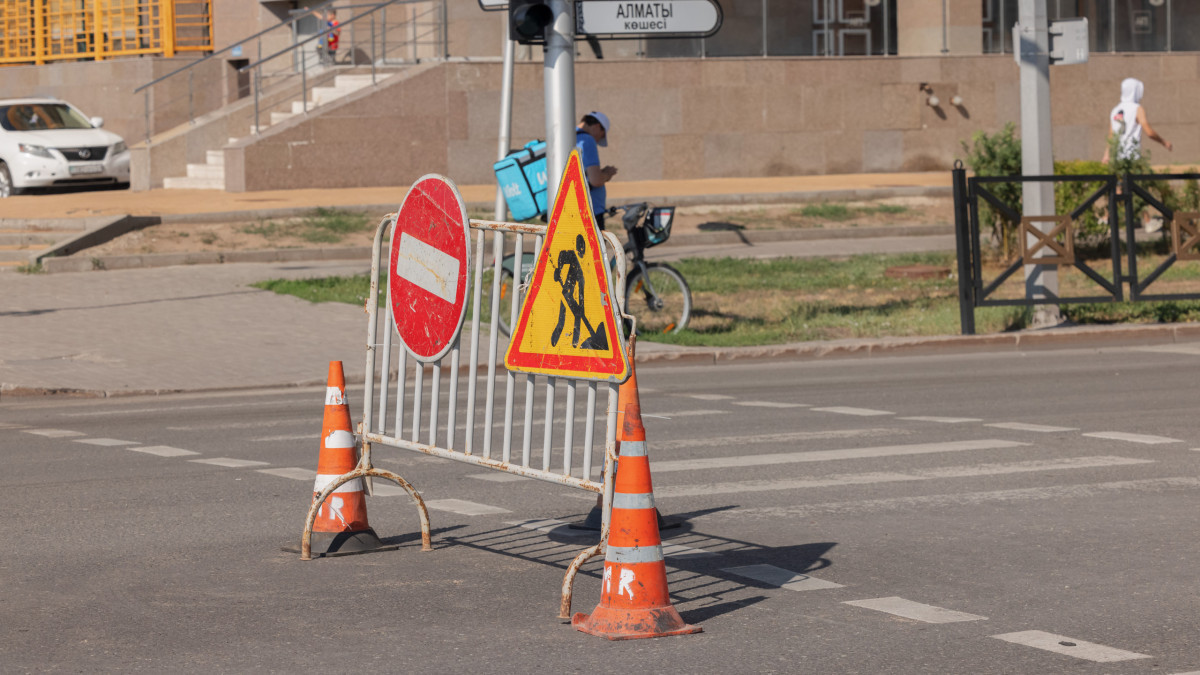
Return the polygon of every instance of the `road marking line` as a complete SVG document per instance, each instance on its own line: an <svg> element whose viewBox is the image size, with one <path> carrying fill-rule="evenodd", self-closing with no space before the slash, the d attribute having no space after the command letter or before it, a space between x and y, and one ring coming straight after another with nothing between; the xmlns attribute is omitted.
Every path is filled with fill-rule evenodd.
<svg viewBox="0 0 1200 675"><path fill-rule="evenodd" d="M440 499L438 500L426 500L425 503L428 508L470 516L486 515L504 513L511 513L511 511L498 507L457 499Z"/></svg>
<svg viewBox="0 0 1200 675"><path fill-rule="evenodd" d="M17 423L0 423L0 429L23 429L26 425L21 424Z"/></svg>
<svg viewBox="0 0 1200 675"><path fill-rule="evenodd" d="M747 578L780 588L796 591L822 590L843 587L841 585L767 564L752 565L721 569L721 571L742 577Z"/></svg>
<svg viewBox="0 0 1200 675"><path fill-rule="evenodd" d="M470 474L465 477L492 482L513 482L531 480L527 477L496 471L482 474Z"/></svg>
<svg viewBox="0 0 1200 675"><path fill-rule="evenodd" d="M234 422L230 423L216 422L209 424L182 426L167 426L166 430L177 431L201 431L235 429L252 429L290 425L301 426L314 426L311 418L292 418L290 419L281 419L263 420L248 422ZM319 433L311 433L310 437L318 437Z"/></svg>
<svg viewBox="0 0 1200 675"><path fill-rule="evenodd" d="M266 462L221 457L223 458L200 459L187 461L229 468L243 468L255 466L266 466L270 464Z"/></svg>
<svg viewBox="0 0 1200 675"><path fill-rule="evenodd" d="M776 408L788 408L811 407L809 404L787 403L768 401L734 401L732 405L751 407Z"/></svg>
<svg viewBox="0 0 1200 675"><path fill-rule="evenodd" d="M767 518L790 518L829 514L856 514L921 507L948 508L995 503L1010 503L1025 501L1095 497L1123 491L1157 491L1200 488L1200 478L1189 476L1100 483L1004 490L841 502L833 502L777 507L747 507L715 512L695 517L699 519L744 518L748 516Z"/></svg>
<svg viewBox="0 0 1200 675"><path fill-rule="evenodd" d="M904 420L950 424L954 424L974 422L982 422L982 419L978 418L952 417L926 416L914 416L910 417L904 417L898 418Z"/></svg>
<svg viewBox="0 0 1200 675"><path fill-rule="evenodd" d="M761 443L788 443L799 441L886 436L891 437L912 433L908 430L883 428L870 428L866 429L837 430L808 432L790 432L767 434L697 438L654 442L653 446L654 450L679 449L692 449L700 447L740 447L748 444ZM657 471L658 464L654 467Z"/></svg>
<svg viewBox="0 0 1200 675"><path fill-rule="evenodd" d="M986 439L909 445L899 445L833 450L707 458L656 462L653 468L655 474L673 471L772 465L794 463L871 458L963 451L986 450L1025 447L1031 444L1002 440Z"/></svg>
<svg viewBox="0 0 1200 675"><path fill-rule="evenodd" d="M894 412L862 408L838 406L832 407L812 408L813 411L860 416L875 416L894 415Z"/></svg>
<svg viewBox="0 0 1200 675"><path fill-rule="evenodd" d="M970 621L987 620L987 617L952 610L908 600L900 597L893 596L880 598L851 601L847 601L842 604L865 608L932 624L937 624Z"/></svg>
<svg viewBox="0 0 1200 675"><path fill-rule="evenodd" d="M153 455L163 457L175 457L197 455L201 453L188 450L167 446L143 446L139 447L130 447L129 450Z"/></svg>
<svg viewBox="0 0 1200 675"><path fill-rule="evenodd" d="M1058 432L1077 431L1079 428L1073 428L1012 422L1005 423L993 423L985 424L984 426L1003 429L1045 433Z"/></svg>
<svg viewBox="0 0 1200 675"><path fill-rule="evenodd" d="M252 442L285 442L305 440L312 440L314 444L319 443L320 434L307 433L307 434L284 435L253 438L248 440Z"/></svg>
<svg viewBox="0 0 1200 675"><path fill-rule="evenodd" d="M63 417L79 417L108 416L120 414L161 413L173 413L183 410L214 409L223 408L243 408L255 406L287 406L287 401L272 400L268 401L253 402L249 401L238 403L178 406L151 408L106 410L101 412L61 413Z"/></svg>
<svg viewBox="0 0 1200 675"><path fill-rule="evenodd" d="M314 480L317 474L315 470L296 467L261 469L257 472L295 480L308 481Z"/></svg>
<svg viewBox="0 0 1200 675"><path fill-rule="evenodd" d="M87 439L75 439L73 442L106 447L110 447L134 445L138 445L140 442L108 438L89 438Z"/></svg>
<svg viewBox="0 0 1200 675"><path fill-rule="evenodd" d="M82 432L68 430L54 429L28 429L22 431L25 433L37 435L49 438L59 438L85 436L86 434Z"/></svg>
<svg viewBox="0 0 1200 675"><path fill-rule="evenodd" d="M1083 436L1088 437L1115 440L1119 440L1142 444L1152 445L1157 444L1179 443L1184 441L1177 439L1151 435L1145 435L1120 432L1094 432L1092 433L1084 433Z"/></svg>
<svg viewBox="0 0 1200 675"><path fill-rule="evenodd" d="M644 412L642 416L668 420L676 418L718 415L723 414L727 414L731 411L723 410L690 410L686 411L676 411L664 413L657 415L646 414Z"/></svg>
<svg viewBox="0 0 1200 675"><path fill-rule="evenodd" d="M1123 650L1036 630L1031 630L990 636L1004 641L1031 647L1095 662L1113 662L1147 658L1153 658L1148 655Z"/></svg>
<svg viewBox="0 0 1200 675"><path fill-rule="evenodd" d="M713 557L717 556L718 554L707 550L690 547L678 544L662 543L662 549L664 557L682 559L691 559Z"/></svg>
<svg viewBox="0 0 1200 675"><path fill-rule="evenodd" d="M522 521L507 521L506 524L522 528L562 537L585 538L593 539L598 535L593 531L572 529L567 522L553 519L533 519Z"/></svg>
<svg viewBox="0 0 1200 675"><path fill-rule="evenodd" d="M658 486L655 491L656 496L664 498L819 488L939 479L1002 475L1042 471L1124 466L1154 462L1154 460L1102 456L1063 459L1059 460L1036 460L1007 463L995 463L917 470L905 472L876 472L856 474L842 474L813 478L801 478L770 480L755 480L679 486Z"/></svg>
<svg viewBox="0 0 1200 675"><path fill-rule="evenodd" d="M731 400L736 397L726 395L716 394L679 394L678 396L708 401L714 401Z"/></svg>

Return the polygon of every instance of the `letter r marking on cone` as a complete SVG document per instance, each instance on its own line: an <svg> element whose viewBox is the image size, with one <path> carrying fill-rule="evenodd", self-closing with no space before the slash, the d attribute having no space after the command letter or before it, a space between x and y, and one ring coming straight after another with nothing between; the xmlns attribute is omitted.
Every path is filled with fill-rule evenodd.
<svg viewBox="0 0 1200 675"><path fill-rule="evenodd" d="M635 573L630 569L621 569L618 591L618 595L622 595L627 590L630 600L634 600L634 593L631 587L632 582L635 581Z"/></svg>

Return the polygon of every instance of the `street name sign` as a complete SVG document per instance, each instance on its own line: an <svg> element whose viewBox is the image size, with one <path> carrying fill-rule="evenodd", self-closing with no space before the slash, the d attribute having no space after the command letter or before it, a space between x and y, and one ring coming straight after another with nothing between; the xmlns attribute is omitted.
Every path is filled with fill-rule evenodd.
<svg viewBox="0 0 1200 675"><path fill-rule="evenodd" d="M505 366L512 371L586 380L624 382L630 375L630 366L625 349L622 326L616 314L612 279L608 274L579 153L576 148L568 157L550 219L545 241L537 261L505 358Z"/></svg>
<svg viewBox="0 0 1200 675"><path fill-rule="evenodd" d="M458 339L466 313L467 283L470 266L469 225L465 204L456 186L449 178L429 173L417 181L408 192L398 213L392 235L388 284L392 315L401 339L408 352L421 362L429 363L441 360Z"/></svg>
<svg viewBox="0 0 1200 675"><path fill-rule="evenodd" d="M575 0L576 35L601 37L609 39L626 39L708 37L716 33L720 28L723 17L720 5L714 0L665 0L649 2L644 1L606 0Z"/></svg>
<svg viewBox="0 0 1200 675"><path fill-rule="evenodd" d="M478 0L479 6L485 11L503 11L508 9L508 0Z"/></svg>

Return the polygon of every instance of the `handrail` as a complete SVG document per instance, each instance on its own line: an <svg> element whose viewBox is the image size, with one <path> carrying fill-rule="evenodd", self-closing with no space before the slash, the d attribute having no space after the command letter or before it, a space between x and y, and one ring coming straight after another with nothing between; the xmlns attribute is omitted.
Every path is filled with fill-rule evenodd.
<svg viewBox="0 0 1200 675"><path fill-rule="evenodd" d="M375 4L373 8L349 19L344 22L340 22L336 28L327 28L320 32L316 33L301 41L295 42L289 46L259 60L239 68L237 72L244 72L287 53L295 51L310 42L326 35L335 30L339 30L344 27L383 8L397 3L406 4L413 4L427 0L387 0L389 1Z"/></svg>
<svg viewBox="0 0 1200 675"><path fill-rule="evenodd" d="M237 42L190 63L139 87L135 88L132 93L136 94L147 88L196 66L206 61L277 29L287 24L294 23L298 18L289 18L259 32L249 36ZM320 5L309 9L309 13L322 10L333 4L338 0L327 0Z"/></svg>

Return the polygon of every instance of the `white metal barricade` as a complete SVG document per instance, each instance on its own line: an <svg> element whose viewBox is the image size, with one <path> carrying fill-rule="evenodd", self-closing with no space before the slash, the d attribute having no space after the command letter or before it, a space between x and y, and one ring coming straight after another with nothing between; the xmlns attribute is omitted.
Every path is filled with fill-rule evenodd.
<svg viewBox="0 0 1200 675"><path fill-rule="evenodd" d="M373 443L405 449L601 494L604 502L600 543L581 551L564 574L560 617L568 619L574 577L584 562L600 553L607 538L616 456L618 385L517 373L505 369L499 327L503 267L509 265L514 280L507 326L516 327L524 291L522 283L532 269L521 253L531 248L535 266L547 231L547 226L476 220L469 221L474 240L468 319L454 346L442 360L428 365L409 357L396 335L390 302L385 302L384 321L380 326L380 277L390 279L390 258L384 262L383 234L395 228L396 213L382 219L373 241L370 291L365 303L368 317L364 404L360 425L361 455L358 468L330 483L313 501L302 544L302 557L309 559L311 530L318 507L337 487L355 478L378 477L395 481L410 494L419 509L424 550L431 550L428 513L418 492L399 475L372 466L371 455ZM605 261L616 261L615 288L623 288L626 263L620 241L606 231L601 250ZM607 398L603 441L595 442L598 397ZM503 410L502 421L494 414Z"/></svg>

